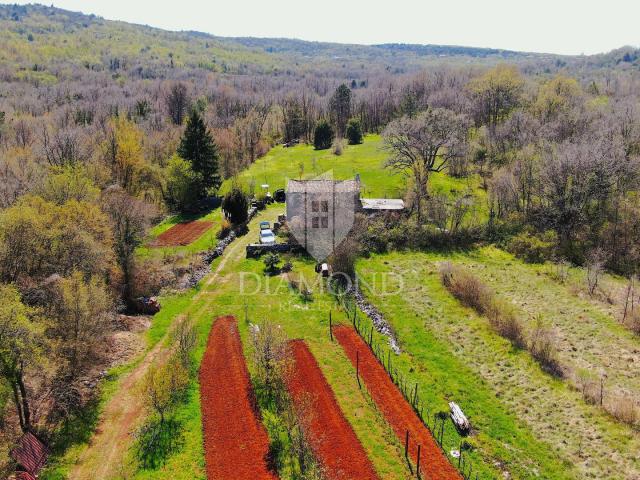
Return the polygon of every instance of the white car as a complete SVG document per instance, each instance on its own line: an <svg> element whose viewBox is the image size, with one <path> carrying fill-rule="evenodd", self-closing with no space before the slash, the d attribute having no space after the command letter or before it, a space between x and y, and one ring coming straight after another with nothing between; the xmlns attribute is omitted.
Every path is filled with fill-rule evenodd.
<svg viewBox="0 0 640 480"><path fill-rule="evenodd" d="M276 243L275 235L271 229L264 229L260 231L260 244L271 245Z"/></svg>

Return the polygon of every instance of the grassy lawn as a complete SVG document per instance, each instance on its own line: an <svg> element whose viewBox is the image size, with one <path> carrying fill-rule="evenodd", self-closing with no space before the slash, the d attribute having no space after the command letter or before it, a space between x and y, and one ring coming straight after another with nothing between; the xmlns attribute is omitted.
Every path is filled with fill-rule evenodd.
<svg viewBox="0 0 640 480"><path fill-rule="evenodd" d="M406 178L385 168L384 163L389 153L382 149L383 143L380 135L366 135L363 144L346 146L341 156L334 155L331 150L315 150L313 146L303 144L288 148L279 145L270 150L268 154L258 160L249 168L239 175L239 179L246 185L255 184L256 192L260 191L261 184L268 184L272 193L277 189L286 188L286 179L312 178L332 170L334 179L353 179L356 174L360 174L363 198L402 198L406 189ZM445 173L433 173L430 179L429 187L431 194L440 193L449 195L462 194L471 191L476 198L476 208L479 215L487 216L486 192L479 188L480 181L478 176L472 176L467 179L452 178ZM220 190L225 193L230 187L231 181L227 180Z"/></svg>
<svg viewBox="0 0 640 480"><path fill-rule="evenodd" d="M495 460L515 478L569 478L628 479L637 478L640 468L639 459L630 453L637 451L640 443L636 433L614 421L598 407L586 405L580 394L563 381L557 380L542 372L527 352L517 350L491 330L487 320L461 305L442 287L437 271L437 262L450 260L470 266L482 263L493 278L491 285L497 292L520 292L524 300L561 312L566 304L584 308L600 308L586 303L536 269L517 261L494 248L464 253L393 253L359 261L358 270L364 281L376 287L367 294L393 324L405 353L399 359L402 370L408 377L420 382L422 397L445 409L447 400L457 401L469 416L477 432L473 440L479 455L489 461ZM613 321L598 317L593 320L605 334L629 339ZM556 296L546 298L547 290ZM478 265L474 270L478 275L481 269ZM385 281L386 291L379 288ZM588 350L583 357L589 358Z"/></svg>

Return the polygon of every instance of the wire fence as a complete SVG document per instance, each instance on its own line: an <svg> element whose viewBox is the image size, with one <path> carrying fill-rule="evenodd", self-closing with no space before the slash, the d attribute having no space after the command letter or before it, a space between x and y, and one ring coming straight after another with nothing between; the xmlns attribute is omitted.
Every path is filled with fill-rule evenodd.
<svg viewBox="0 0 640 480"><path fill-rule="evenodd" d="M461 441L459 445L451 445L459 451L458 458L453 458L447 451L445 446L446 430L454 427L448 427L449 413L430 408L428 403L420 397L419 383L411 380L408 376L403 374L393 362L391 348L384 348L381 343L376 342L374 338L374 326L365 324L360 318L355 300L348 294L341 292L336 297L346 313L347 317L352 323L354 329L366 344L377 360L403 395L423 424L427 428L442 450L444 455L459 472L465 480L479 480L493 477L479 476L471 460L465 453L466 441ZM405 456L409 464L409 468L413 473L408 454L408 446L409 438L408 431L405 440ZM331 338L333 341L331 314L329 324ZM420 469L416 467L416 475L420 479ZM357 379L360 386L360 379L357 371Z"/></svg>

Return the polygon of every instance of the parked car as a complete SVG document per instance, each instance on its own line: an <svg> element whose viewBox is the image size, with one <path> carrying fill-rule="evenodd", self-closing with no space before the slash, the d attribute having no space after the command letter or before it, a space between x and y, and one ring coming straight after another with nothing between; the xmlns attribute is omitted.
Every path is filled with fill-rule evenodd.
<svg viewBox="0 0 640 480"><path fill-rule="evenodd" d="M259 238L259 243L261 244L268 245L272 245L276 243L275 235L271 229L265 229L260 231Z"/></svg>
<svg viewBox="0 0 640 480"><path fill-rule="evenodd" d="M260 223L260 230L267 230L271 229L270 223L267 221L263 221L261 222Z"/></svg>

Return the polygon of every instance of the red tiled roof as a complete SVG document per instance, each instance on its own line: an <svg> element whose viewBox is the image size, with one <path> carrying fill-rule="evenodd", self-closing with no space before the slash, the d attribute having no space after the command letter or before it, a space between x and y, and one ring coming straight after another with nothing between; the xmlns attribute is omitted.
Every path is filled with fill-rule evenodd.
<svg viewBox="0 0 640 480"><path fill-rule="evenodd" d="M17 445L11 452L12 458L28 473L33 476L37 475L47 459L48 452L46 447L36 436L29 432L21 437ZM30 477L24 477L22 480L28 479Z"/></svg>

